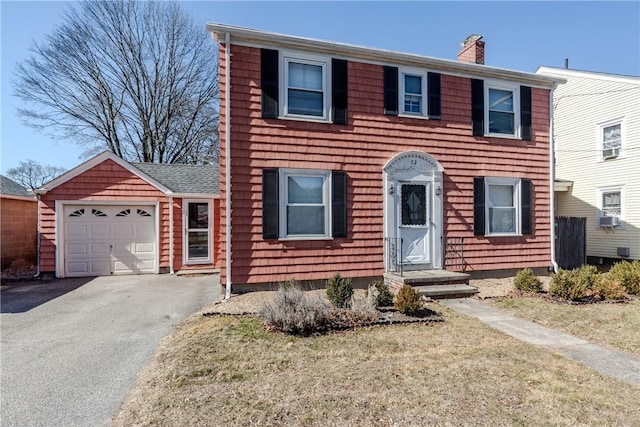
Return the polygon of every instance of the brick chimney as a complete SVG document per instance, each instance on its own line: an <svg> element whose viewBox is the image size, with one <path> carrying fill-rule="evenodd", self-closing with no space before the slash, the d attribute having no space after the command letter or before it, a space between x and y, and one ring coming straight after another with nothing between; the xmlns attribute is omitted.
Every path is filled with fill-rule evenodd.
<svg viewBox="0 0 640 427"><path fill-rule="evenodd" d="M483 36L474 34L472 34L465 39L461 44L462 48L458 53L458 61L461 62L481 64L484 64L485 56L484 50L485 42L481 40Z"/></svg>

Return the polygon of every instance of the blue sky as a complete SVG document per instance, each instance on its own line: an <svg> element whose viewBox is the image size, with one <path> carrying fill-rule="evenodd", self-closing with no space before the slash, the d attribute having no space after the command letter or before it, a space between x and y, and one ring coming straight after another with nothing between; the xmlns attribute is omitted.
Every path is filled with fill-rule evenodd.
<svg viewBox="0 0 640 427"><path fill-rule="evenodd" d="M455 60L461 41L471 33L483 35L486 43L486 65L534 73L539 65L562 67L567 57L570 68L619 74L640 76L640 1L614 2L553 2L549 1L527 2L462 2L458 1L434 2L185 2L182 7L203 27L207 21L229 24L288 34L393 50ZM23 125L15 113L21 101L12 95L12 74L16 63L27 59L32 42L42 42L45 36L61 23L63 11L74 2L51 1L47 2L26 1L16 2L2 0L0 4L1 50L1 111L0 168L2 172L29 158L45 164L71 169L83 161L82 148L70 141L56 141Z"/></svg>

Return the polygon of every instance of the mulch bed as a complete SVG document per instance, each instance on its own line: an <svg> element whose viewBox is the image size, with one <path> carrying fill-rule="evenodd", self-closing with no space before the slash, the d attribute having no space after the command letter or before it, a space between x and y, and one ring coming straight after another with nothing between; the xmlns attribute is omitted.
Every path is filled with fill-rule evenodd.
<svg viewBox="0 0 640 427"><path fill-rule="evenodd" d="M412 315L408 315L400 312L393 307L379 307L377 313L366 313L348 309L336 309L332 310L329 321L310 335L319 335L343 331L357 329L356 328L419 323L426 324L444 322L443 317L439 313L424 307L420 308L417 312ZM207 312L201 314L206 317L217 316L228 317L258 317L257 313L250 313L246 312L233 314L229 313ZM265 329L275 332L279 332L276 328L270 325L264 324Z"/></svg>

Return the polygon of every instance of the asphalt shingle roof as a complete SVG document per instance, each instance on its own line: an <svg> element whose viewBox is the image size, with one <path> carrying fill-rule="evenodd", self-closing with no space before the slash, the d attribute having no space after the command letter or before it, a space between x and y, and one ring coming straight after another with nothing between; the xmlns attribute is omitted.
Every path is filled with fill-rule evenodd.
<svg viewBox="0 0 640 427"><path fill-rule="evenodd" d="M33 197L33 194L29 193L28 189L19 184L12 180L0 174L1 181L0 182L0 193L9 195L25 197Z"/></svg>
<svg viewBox="0 0 640 427"><path fill-rule="evenodd" d="M134 167L176 193L201 194L213 195L214 194L219 194L219 166L215 165L162 164L148 163L132 163Z"/></svg>

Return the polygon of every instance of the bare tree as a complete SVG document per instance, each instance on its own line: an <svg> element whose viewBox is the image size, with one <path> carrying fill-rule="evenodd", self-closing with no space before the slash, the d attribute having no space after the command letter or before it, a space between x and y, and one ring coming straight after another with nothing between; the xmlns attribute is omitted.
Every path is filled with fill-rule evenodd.
<svg viewBox="0 0 640 427"><path fill-rule="evenodd" d="M34 160L28 159L28 160L20 162L18 166L7 170L7 176L22 185L32 190L42 187L43 184L51 180L65 172L65 168L39 164Z"/></svg>
<svg viewBox="0 0 640 427"><path fill-rule="evenodd" d="M127 0L105 1L90 0L79 3L67 10L62 24L40 44L35 43L31 48L32 56L17 66L15 74L15 92L28 106L17 111L26 124L57 137L84 144L89 154L107 149L128 161L167 163L190 163L205 164L217 161L218 141L217 133L219 113L218 94L217 52L203 25L195 25L177 3Z"/></svg>

